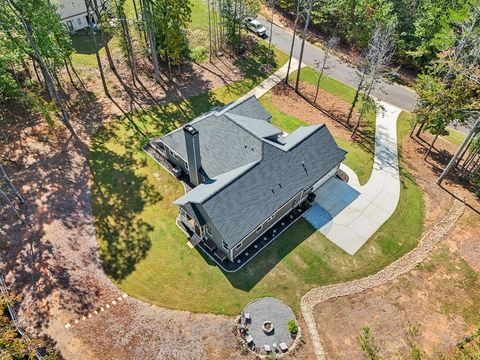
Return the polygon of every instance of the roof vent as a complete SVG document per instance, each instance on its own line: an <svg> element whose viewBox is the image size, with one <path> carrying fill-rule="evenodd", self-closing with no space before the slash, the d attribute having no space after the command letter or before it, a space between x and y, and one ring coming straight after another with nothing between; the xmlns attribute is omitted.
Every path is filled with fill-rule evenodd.
<svg viewBox="0 0 480 360"><path fill-rule="evenodd" d="M301 164L304 169L307 174L308 172L305 165L304 161L302 161Z"/></svg>

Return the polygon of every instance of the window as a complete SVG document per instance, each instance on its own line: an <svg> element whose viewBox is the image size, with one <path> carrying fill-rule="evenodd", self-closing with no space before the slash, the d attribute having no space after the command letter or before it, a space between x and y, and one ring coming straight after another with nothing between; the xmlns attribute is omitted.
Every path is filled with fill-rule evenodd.
<svg viewBox="0 0 480 360"><path fill-rule="evenodd" d="M224 249L228 250L228 244L227 244L223 241L222 240L222 245Z"/></svg>
<svg viewBox="0 0 480 360"><path fill-rule="evenodd" d="M263 224L261 224L256 230L257 234L258 233L262 230Z"/></svg>
<svg viewBox="0 0 480 360"><path fill-rule="evenodd" d="M212 236L211 230L209 226L207 224L206 227L206 231L208 235Z"/></svg>
<svg viewBox="0 0 480 360"><path fill-rule="evenodd" d="M175 158L177 158L177 156L175 152L171 149L169 149L170 154Z"/></svg>
<svg viewBox="0 0 480 360"><path fill-rule="evenodd" d="M274 213L271 217L269 217L267 221L270 221L274 219L275 215Z"/></svg>
<svg viewBox="0 0 480 360"><path fill-rule="evenodd" d="M185 163L185 167L188 171L189 167L188 169L188 163L187 162L183 162Z"/></svg>
<svg viewBox="0 0 480 360"><path fill-rule="evenodd" d="M81 19L79 18L77 18L77 21L78 25L81 25L82 23Z"/></svg>
<svg viewBox="0 0 480 360"><path fill-rule="evenodd" d="M237 250L241 248L243 244L242 243L241 241L240 243L235 246L235 250Z"/></svg>

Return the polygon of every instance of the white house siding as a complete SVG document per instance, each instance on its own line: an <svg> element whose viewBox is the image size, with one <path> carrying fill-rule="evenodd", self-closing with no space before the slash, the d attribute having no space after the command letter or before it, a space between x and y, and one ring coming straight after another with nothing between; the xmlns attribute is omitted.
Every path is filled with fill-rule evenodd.
<svg viewBox="0 0 480 360"><path fill-rule="evenodd" d="M57 10L60 16L62 23L68 31L73 32L80 30L88 26L87 17L87 11L85 3L85 0L57 0Z"/></svg>

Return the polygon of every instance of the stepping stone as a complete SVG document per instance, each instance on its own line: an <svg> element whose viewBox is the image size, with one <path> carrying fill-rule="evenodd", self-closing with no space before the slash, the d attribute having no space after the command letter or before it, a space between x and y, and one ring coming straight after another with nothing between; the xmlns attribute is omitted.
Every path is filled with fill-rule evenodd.
<svg viewBox="0 0 480 360"><path fill-rule="evenodd" d="M72 324L68 323L64 325L65 329L67 329L67 330L72 326L70 325Z"/></svg>
<svg viewBox="0 0 480 360"><path fill-rule="evenodd" d="M122 301L123 299L120 295L117 299L118 301Z"/></svg>
<svg viewBox="0 0 480 360"><path fill-rule="evenodd" d="M98 315L98 311L96 309L94 312L95 315Z"/></svg>
<svg viewBox="0 0 480 360"><path fill-rule="evenodd" d="M258 247L257 243L256 245L255 243L254 248L257 249Z"/></svg>
<svg viewBox="0 0 480 360"><path fill-rule="evenodd" d="M110 307L110 305L108 304L106 304L106 308L109 309Z"/></svg>
<svg viewBox="0 0 480 360"><path fill-rule="evenodd" d="M113 299L111 303L114 305L115 305L118 303L114 300Z"/></svg>
<svg viewBox="0 0 480 360"><path fill-rule="evenodd" d="M238 258L237 263L240 264L241 262L240 258L239 260Z"/></svg>
<svg viewBox="0 0 480 360"><path fill-rule="evenodd" d="M281 225L284 226L286 224L283 222L281 222Z"/></svg>
<svg viewBox="0 0 480 360"><path fill-rule="evenodd" d="M247 256L248 258L249 254L248 251L247 253L246 251L245 256Z"/></svg>
<svg viewBox="0 0 480 360"><path fill-rule="evenodd" d="M124 298L127 298L128 295L125 293L121 296Z"/></svg>
<svg viewBox="0 0 480 360"><path fill-rule="evenodd" d="M84 317L83 315L81 319L83 320L81 321L83 321L87 320L86 319L85 315Z"/></svg>
<svg viewBox="0 0 480 360"><path fill-rule="evenodd" d="M263 240L267 240L267 239L266 235L263 239Z"/></svg>
<svg viewBox="0 0 480 360"><path fill-rule="evenodd" d="M101 312L104 312L105 310L102 306L100 309Z"/></svg>
<svg viewBox="0 0 480 360"><path fill-rule="evenodd" d="M92 318L93 315L90 313L88 315L89 320L91 318Z"/></svg>
<svg viewBox="0 0 480 360"><path fill-rule="evenodd" d="M277 234L275 233L277 232L274 228L273 233L273 234Z"/></svg>
<svg viewBox="0 0 480 360"><path fill-rule="evenodd" d="M78 324L79 322L76 318L74 321L75 324Z"/></svg>

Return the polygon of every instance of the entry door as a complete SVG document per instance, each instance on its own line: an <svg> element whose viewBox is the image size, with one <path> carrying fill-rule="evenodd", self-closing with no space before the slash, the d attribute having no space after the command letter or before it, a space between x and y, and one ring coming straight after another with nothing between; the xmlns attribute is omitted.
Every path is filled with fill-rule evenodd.
<svg viewBox="0 0 480 360"><path fill-rule="evenodd" d="M74 27L73 26L72 21L67 21L67 26L69 31L72 32L74 31Z"/></svg>

